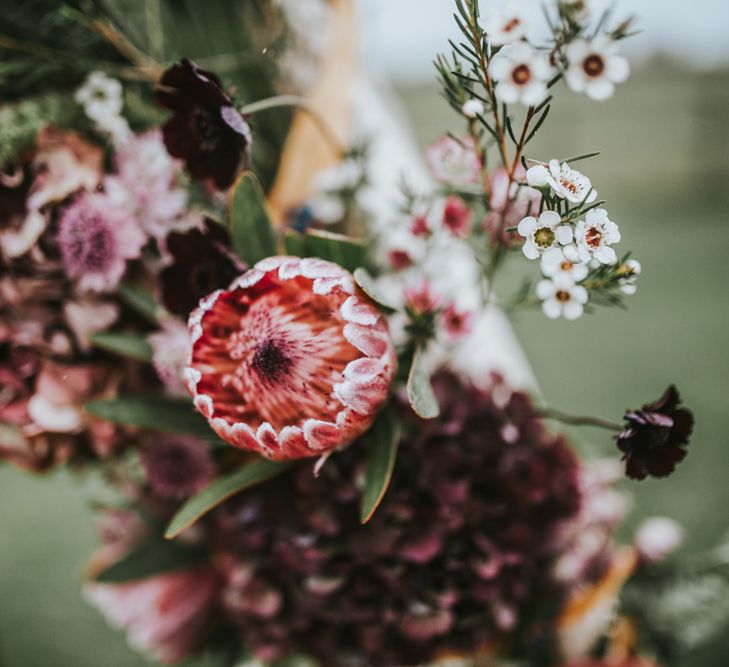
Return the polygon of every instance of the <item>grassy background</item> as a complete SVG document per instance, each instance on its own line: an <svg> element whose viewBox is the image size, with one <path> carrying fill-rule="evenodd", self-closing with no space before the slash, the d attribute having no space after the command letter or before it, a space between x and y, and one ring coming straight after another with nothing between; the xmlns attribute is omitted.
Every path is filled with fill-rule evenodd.
<svg viewBox="0 0 729 667"><path fill-rule="evenodd" d="M635 509L626 528L627 535L641 517L659 513L676 517L688 527L687 552L713 545L729 528L726 481L729 465L727 394L729 389L729 303L725 290L729 283L729 71L698 75L658 62L636 73L615 100L599 105L569 94L562 97L550 122L531 147L530 156L547 160L602 149L602 156L584 164L622 231L625 248L631 247L644 266L638 294L629 301L630 311L603 311L574 323L550 322L538 312L518 314L514 323L550 404L572 411L615 418L626 408L656 397L675 380L698 419L689 457L670 480L629 484L635 495ZM64 472L38 479L4 467L0 471L0 666L5 667L135 667L147 664L127 648L122 635L107 628L99 615L84 603L79 593L83 563L96 545L88 501L104 492L89 479L80 486ZM430 87L400 91L421 145L426 146L447 127L458 130L458 120ZM727 664L729 638L725 637L684 663L689 667L719 667ZM599 431L582 430L574 433L585 452L611 454L614 445Z"/></svg>

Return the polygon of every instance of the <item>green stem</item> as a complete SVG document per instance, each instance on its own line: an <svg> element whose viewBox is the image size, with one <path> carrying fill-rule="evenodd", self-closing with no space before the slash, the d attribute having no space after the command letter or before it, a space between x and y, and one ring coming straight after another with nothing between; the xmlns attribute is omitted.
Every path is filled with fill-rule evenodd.
<svg viewBox="0 0 729 667"><path fill-rule="evenodd" d="M346 147L341 143L327 122L322 116L317 109L314 108L309 101L302 97L294 95L278 95L245 105L238 110L244 115L251 115L263 111L276 108L288 108L292 107L300 109L308 114L315 123L326 140L338 155L344 155L347 151Z"/></svg>
<svg viewBox="0 0 729 667"><path fill-rule="evenodd" d="M555 420L567 425L582 426L592 426L618 432L622 431L624 427L620 424L599 418L583 416L573 416L551 408L542 408L540 411L542 416L546 418Z"/></svg>

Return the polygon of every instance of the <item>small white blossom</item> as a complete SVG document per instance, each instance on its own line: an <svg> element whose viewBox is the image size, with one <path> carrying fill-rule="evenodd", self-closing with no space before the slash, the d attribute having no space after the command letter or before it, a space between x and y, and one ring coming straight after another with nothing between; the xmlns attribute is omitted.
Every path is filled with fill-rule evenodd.
<svg viewBox="0 0 729 667"><path fill-rule="evenodd" d="M93 121L97 129L109 135L113 144L119 146L129 140L132 134L126 119L121 114L124 102L122 84L117 80L109 77L101 71L94 71L88 75L83 85L76 91L75 100L82 106L87 117Z"/></svg>
<svg viewBox="0 0 729 667"><path fill-rule="evenodd" d="M561 4L564 9L571 13L573 17L580 21L586 21L604 12L609 3L605 0L562 0Z"/></svg>
<svg viewBox="0 0 729 667"><path fill-rule="evenodd" d="M573 237L573 232L570 226L562 223L561 216L554 211L544 211L538 219L532 216L524 218L518 225L517 229L519 234L526 239L522 249L525 256L529 259L535 259L546 254L557 255L561 257L562 253L558 246L571 244Z"/></svg>
<svg viewBox="0 0 729 667"><path fill-rule="evenodd" d="M548 94L547 85L552 74L552 69L545 56L541 54L525 43L519 42L505 48L493 58L489 67L489 73L497 83L495 89L496 96L501 101L508 104L519 102L527 106L536 106L546 99Z"/></svg>
<svg viewBox="0 0 729 667"><path fill-rule="evenodd" d="M597 192L593 187L590 179L580 172L569 167L568 163L562 163L554 158L547 166L541 164L531 167L527 172L527 180L529 185L536 188L544 188L549 187L555 195L572 203L591 203L597 199Z"/></svg>
<svg viewBox="0 0 729 667"><path fill-rule="evenodd" d="M480 115L484 113L485 109L484 104L480 100L476 99L469 99L463 104L462 109L464 115L468 118L473 119Z"/></svg>
<svg viewBox="0 0 729 667"><path fill-rule="evenodd" d="M308 205L313 217L319 222L325 224L334 224L342 221L346 214L346 206L341 196L336 193L320 193L309 200Z"/></svg>
<svg viewBox="0 0 729 667"><path fill-rule="evenodd" d="M484 13L483 24L489 42L493 47L512 43L520 40L526 36L533 22L533 9L525 4L524 1L510 0L503 8L490 10Z"/></svg>
<svg viewBox="0 0 729 667"><path fill-rule="evenodd" d="M99 71L94 71L88 75L83 85L76 91L75 98L76 102L83 106L87 116L94 121L109 115L119 115L123 106L123 91L121 83L117 80L109 77L104 73Z"/></svg>
<svg viewBox="0 0 729 667"><path fill-rule="evenodd" d="M638 528L635 539L635 546L639 555L645 562L654 563L662 560L679 547L683 540L684 534L683 528L675 521L669 518L656 516L646 519Z"/></svg>
<svg viewBox="0 0 729 667"><path fill-rule="evenodd" d="M539 282L536 288L537 295L542 301L542 310L549 319L556 319L560 317L570 320L578 319L584 313L584 305L588 300L588 293L584 287L574 284L571 279L563 275L558 275L553 279L546 279Z"/></svg>
<svg viewBox="0 0 729 667"><path fill-rule="evenodd" d="M565 76L568 86L575 92L584 92L591 98L598 101L606 100L614 93L615 84L623 83L628 79L630 72L630 67L626 58L618 53L618 45L606 35L601 35L590 41L582 39L577 40L568 45L566 49L566 55L569 65Z"/></svg>
<svg viewBox="0 0 729 667"><path fill-rule="evenodd" d="M641 264L637 260L629 259L621 266L618 272L621 276L619 283L619 288L622 293L630 296L634 295L637 291L636 281L642 270Z"/></svg>
<svg viewBox="0 0 729 667"><path fill-rule="evenodd" d="M579 221L575 228L575 236L577 256L584 262L594 258L601 263L610 265L617 263L617 257L614 249L610 246L617 243L622 239L617 225L608 218L608 212L604 209L594 209L588 212L584 221ZM566 256L572 260L573 252L565 252Z"/></svg>
<svg viewBox="0 0 729 667"><path fill-rule="evenodd" d="M357 161L351 158L344 160L333 166L318 172L314 178L313 184L316 189L323 192L328 192L344 190L355 190L361 182L364 176L363 166Z"/></svg>
<svg viewBox="0 0 729 667"><path fill-rule="evenodd" d="M558 253L548 253L543 256L541 262L541 269L543 274L548 277L553 278L557 276L565 276L575 283L577 283L585 279L589 273L589 267L587 263L581 262L574 263L570 261L565 257L563 252Z"/></svg>

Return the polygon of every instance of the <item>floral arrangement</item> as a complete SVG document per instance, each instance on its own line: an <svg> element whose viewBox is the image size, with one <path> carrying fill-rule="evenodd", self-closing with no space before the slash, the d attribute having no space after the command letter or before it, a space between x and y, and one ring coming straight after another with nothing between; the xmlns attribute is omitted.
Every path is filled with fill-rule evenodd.
<svg viewBox="0 0 729 667"><path fill-rule="evenodd" d="M136 50L108 16L87 21L130 62L90 71L58 109L48 103L29 119L28 107L7 109L19 129L0 176L0 459L34 473L64 465L95 468L121 496L118 505L99 507L100 549L89 562L85 595L139 649L165 665L208 651L227 665L353 665L496 664L645 667L669 662L720 624L717 613L693 633L685 616L700 617L723 561L718 550L690 569L661 562L681 541L681 528L666 517L647 521L629 546L619 546L614 535L627 510L627 496L614 488L619 478L666 477L685 456L694 420L673 386L654 402L626 412L621 422L563 414L514 387L496 371L470 376L455 360L487 310L540 307L548 318L576 319L600 306L616 306L635 291L641 264L615 249L622 237L589 177L573 167L597 153L566 159L529 155L530 140L545 129L560 83L595 100L607 100L630 73L618 45L633 32L631 20L616 24L590 2L549 2L540 38L532 31L539 14L514 1L481 17L476 0L456 0L454 17L464 37L435 62L444 96L464 122L464 135L441 137L426 154L437 188L422 194L403 181L399 220L375 221L367 144L345 145L324 111L305 96L287 92L244 104L216 73L184 57L166 68ZM281 182L307 131L335 158L312 179L306 196L281 207ZM547 420L604 427L616 441L616 460L581 461L566 439L547 429ZM279 181L270 178L270 156L255 153L265 115L295 109L286 147L275 149ZM508 256L520 256L540 270L500 301L494 286ZM454 261L466 267L449 289L443 269ZM684 590L682 613L671 616L669 598Z"/></svg>

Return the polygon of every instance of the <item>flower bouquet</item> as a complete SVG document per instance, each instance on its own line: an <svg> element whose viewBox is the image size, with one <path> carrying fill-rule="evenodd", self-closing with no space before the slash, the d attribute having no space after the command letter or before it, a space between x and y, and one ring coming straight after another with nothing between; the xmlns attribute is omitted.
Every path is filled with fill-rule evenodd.
<svg viewBox="0 0 729 667"><path fill-rule="evenodd" d="M207 652L223 665L403 666L424 664L646 667L670 662L701 641L729 615L720 593L728 588L722 549L685 564L661 562L680 543L681 529L666 517L649 520L629 545L618 546L614 533L627 511L627 496L614 487L619 478L666 477L684 457L694 421L675 387L617 422L562 413L512 380L506 359L492 359L493 318L518 308L540 307L547 318L575 319L634 294L641 264L616 248L622 237L589 177L574 167L597 153L566 159L530 155L530 141L548 127L549 115L564 85L595 100L606 100L630 74L619 43L632 34L632 21L616 22L587 2L550 1L543 16L515 2L480 16L477 0L455 0L454 18L463 35L435 65L444 96L462 120L464 133L441 137L426 154L434 181L427 189L398 180L399 206L384 215L373 138L355 132L345 83L351 78L352 7L342 0L330 3L253 3L244 9L212 2L246 28L231 43L233 67L219 49L165 50L164 37L189 27L179 15L156 13L143 35L113 7L49 12L42 28L65 26L79 37L79 57L68 61L63 90L33 96L12 78L0 113L3 137L0 205L0 459L36 474L60 466L94 469L117 492L120 501L98 506L100 548L87 565L85 596L146 655L165 665ZM548 421L604 427L616 441L616 460L582 461L565 438L546 426ZM36 70L40 88L57 75L53 31L32 48L15 36L1 39L14 72ZM531 271L506 299L493 287L512 256ZM329 43L313 45L300 21L328 26ZM192 25L216 14L189 5Z"/></svg>

